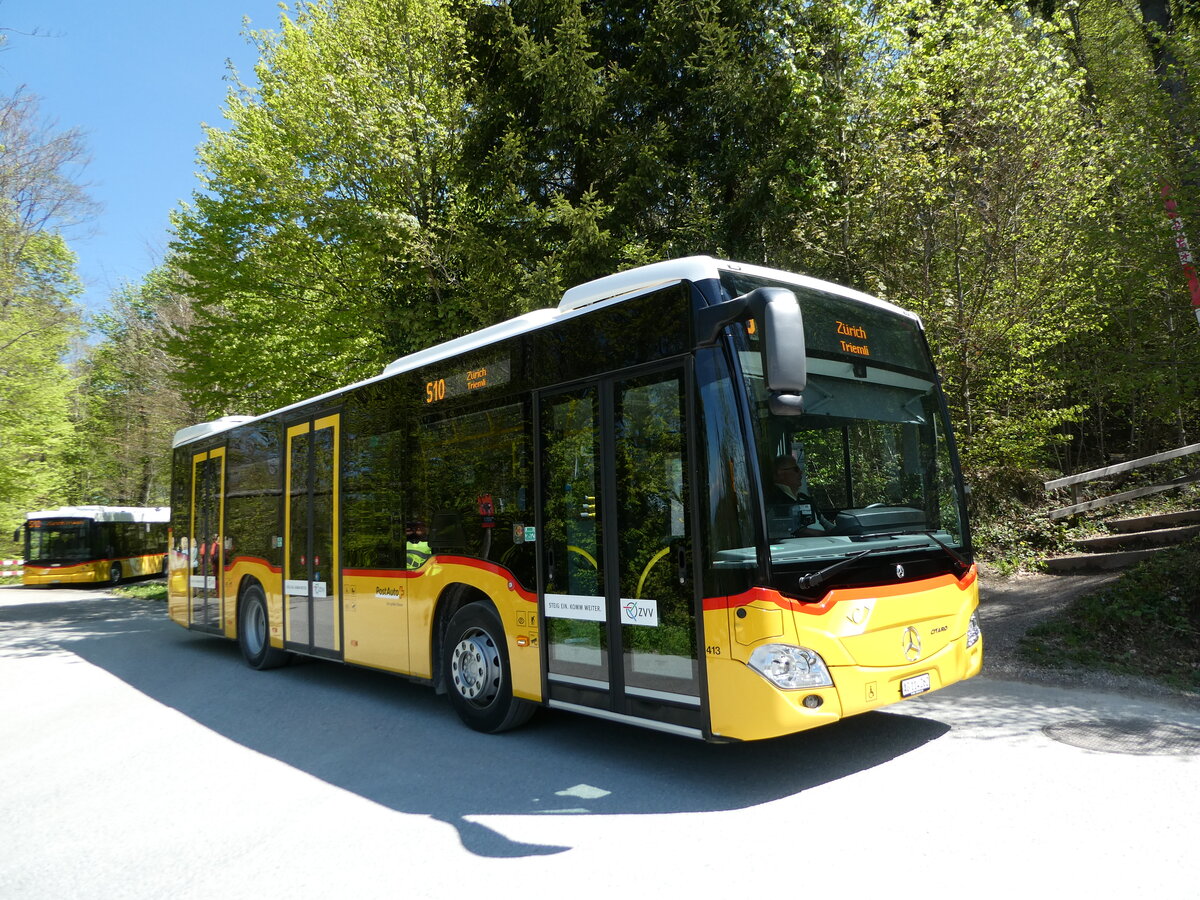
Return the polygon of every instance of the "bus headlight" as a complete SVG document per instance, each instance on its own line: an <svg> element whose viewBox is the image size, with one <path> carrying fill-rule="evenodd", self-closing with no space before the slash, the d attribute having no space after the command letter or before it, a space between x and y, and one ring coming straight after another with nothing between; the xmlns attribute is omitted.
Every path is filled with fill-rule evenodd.
<svg viewBox="0 0 1200 900"><path fill-rule="evenodd" d="M982 634L980 626L978 621L977 614L972 614L969 621L966 637L966 644L967 648L974 646L981 638Z"/></svg>
<svg viewBox="0 0 1200 900"><path fill-rule="evenodd" d="M770 644L755 648L750 657L748 665L779 688L791 690L804 688L831 687L833 683L826 665L820 656L807 648L781 644Z"/></svg>

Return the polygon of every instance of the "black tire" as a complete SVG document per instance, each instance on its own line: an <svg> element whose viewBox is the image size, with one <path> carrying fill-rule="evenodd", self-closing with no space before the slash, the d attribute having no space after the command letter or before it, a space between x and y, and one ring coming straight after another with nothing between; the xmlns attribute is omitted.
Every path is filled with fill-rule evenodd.
<svg viewBox="0 0 1200 900"><path fill-rule="evenodd" d="M498 615L488 603L476 602L463 607L453 615L448 625L442 649L442 670L451 703L464 723L475 730L487 733L497 733L523 725L536 710L536 703L513 697L510 667L503 627Z"/></svg>
<svg viewBox="0 0 1200 900"><path fill-rule="evenodd" d="M254 669L262 670L279 667L286 664L291 656L288 652L271 646L269 638L268 616L265 594L261 586L257 584L251 584L243 591L239 605L238 641L246 663Z"/></svg>
<svg viewBox="0 0 1200 900"><path fill-rule="evenodd" d="M120 562L113 562L110 566L108 584L114 587L119 585L123 579L123 574L122 567Z"/></svg>

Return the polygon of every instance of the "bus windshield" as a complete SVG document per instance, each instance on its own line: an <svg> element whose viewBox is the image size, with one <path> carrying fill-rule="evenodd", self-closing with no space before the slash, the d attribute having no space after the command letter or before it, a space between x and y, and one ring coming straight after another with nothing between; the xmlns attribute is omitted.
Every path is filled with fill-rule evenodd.
<svg viewBox="0 0 1200 900"><path fill-rule="evenodd" d="M809 364L802 415L777 415L771 411L763 378L764 362L754 328L747 328L738 354L750 399L763 488L763 503L773 564L799 564L810 571L862 553L956 552L966 545L960 481L951 456L946 417L935 375L917 322L878 306L786 284L798 296L804 315ZM753 562L748 547L722 554L728 564L745 555L744 565Z"/></svg>
<svg viewBox="0 0 1200 900"><path fill-rule="evenodd" d="M66 563L87 561L93 557L89 539L90 521L85 519L32 519L27 522L28 546L26 557L27 564L50 562Z"/></svg>

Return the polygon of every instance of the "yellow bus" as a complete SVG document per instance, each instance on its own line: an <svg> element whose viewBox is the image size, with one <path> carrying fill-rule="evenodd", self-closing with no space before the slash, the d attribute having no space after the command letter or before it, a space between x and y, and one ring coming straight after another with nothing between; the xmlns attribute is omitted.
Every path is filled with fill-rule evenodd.
<svg viewBox="0 0 1200 900"><path fill-rule="evenodd" d="M189 629L236 639L249 666L264 670L303 654L397 673L444 691L467 726L489 733L516 727L542 705L713 741L752 740L793 733L946 686L980 672L983 644L976 615L978 593L956 449L920 320L903 309L844 287L787 272L701 256L651 264L571 288L558 304L399 359L372 378L261 416L228 418L183 429L175 435L169 616Z"/></svg>
<svg viewBox="0 0 1200 900"><path fill-rule="evenodd" d="M115 585L128 578L162 574L165 570L169 509L164 507L120 507L91 505L64 507L27 514L26 522L14 535L14 541L24 541L24 560L23 583L27 585L49 585L73 583L107 583Z"/></svg>

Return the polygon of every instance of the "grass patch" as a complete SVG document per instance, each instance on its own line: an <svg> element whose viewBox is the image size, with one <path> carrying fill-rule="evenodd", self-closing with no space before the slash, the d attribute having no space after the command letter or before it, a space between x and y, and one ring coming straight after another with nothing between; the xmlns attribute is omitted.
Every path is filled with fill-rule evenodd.
<svg viewBox="0 0 1200 900"><path fill-rule="evenodd" d="M1029 662L1053 667L1078 666L1146 677L1175 688L1200 692L1200 564L1200 537L1160 553L1126 572L1115 582L1070 604L1058 617L1034 627L1021 641L1019 652Z"/></svg>
<svg viewBox="0 0 1200 900"><path fill-rule="evenodd" d="M124 597L153 601L167 601L167 586L165 580L152 580L144 582L120 585L112 590L113 594Z"/></svg>

